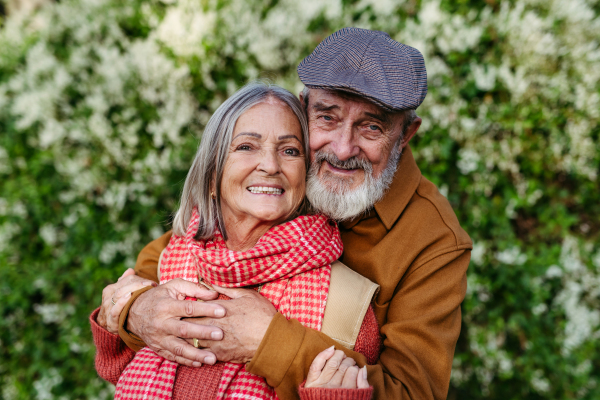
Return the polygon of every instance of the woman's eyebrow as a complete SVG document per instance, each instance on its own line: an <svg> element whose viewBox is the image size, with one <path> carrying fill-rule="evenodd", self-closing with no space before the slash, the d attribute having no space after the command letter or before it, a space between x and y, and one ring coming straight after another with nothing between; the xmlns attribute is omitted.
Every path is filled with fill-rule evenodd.
<svg viewBox="0 0 600 400"><path fill-rule="evenodd" d="M283 135L278 137L278 140L291 139L295 139L299 141L300 143L300 139L297 136L293 135Z"/></svg>
<svg viewBox="0 0 600 400"><path fill-rule="evenodd" d="M232 139L232 140L237 138L238 137L242 135L245 135L255 137L259 139L263 138L261 137L263 136L257 133L251 132L241 132Z"/></svg>

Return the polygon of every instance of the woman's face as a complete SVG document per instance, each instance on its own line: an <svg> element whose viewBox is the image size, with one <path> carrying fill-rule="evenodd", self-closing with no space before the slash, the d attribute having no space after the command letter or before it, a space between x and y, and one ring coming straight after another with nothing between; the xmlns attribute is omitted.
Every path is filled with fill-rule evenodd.
<svg viewBox="0 0 600 400"><path fill-rule="evenodd" d="M288 106L278 100L270 99L252 107L239 118L235 126L227 160L224 169L221 186L221 203L223 216L226 223L268 223L272 226L285 221L297 210L305 195L305 181L306 173L303 140L300 123Z"/></svg>

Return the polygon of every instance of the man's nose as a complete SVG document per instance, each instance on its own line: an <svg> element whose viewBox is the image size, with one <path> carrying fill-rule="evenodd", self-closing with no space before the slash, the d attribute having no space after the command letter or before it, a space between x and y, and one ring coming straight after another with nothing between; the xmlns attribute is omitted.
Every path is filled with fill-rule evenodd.
<svg viewBox="0 0 600 400"><path fill-rule="evenodd" d="M257 169L266 173L269 175L274 175L280 172L281 170L280 160L277 153L276 149L270 149L265 151L264 151L262 155L259 163Z"/></svg>
<svg viewBox="0 0 600 400"><path fill-rule="evenodd" d="M338 135L336 135L330 145L335 155L342 161L346 160L359 155L360 149L356 142L356 136L353 128L351 124L348 124L341 127Z"/></svg>

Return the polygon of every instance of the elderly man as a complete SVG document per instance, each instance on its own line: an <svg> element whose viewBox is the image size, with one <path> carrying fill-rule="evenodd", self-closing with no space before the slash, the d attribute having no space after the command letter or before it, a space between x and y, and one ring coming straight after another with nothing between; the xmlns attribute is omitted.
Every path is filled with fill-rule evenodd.
<svg viewBox="0 0 600 400"><path fill-rule="evenodd" d="M450 205L433 184L422 176L408 145L422 123L415 111L427 93L426 73L422 55L415 49L392 40L386 33L346 27L328 37L298 67L298 75L307 88L299 95L306 108L309 122L311 158L307 195L313 207L339 221L345 250L341 262L381 286L372 304L385 344L378 363L367 367L369 383L374 387L375 398L406 399L446 399L454 350L461 326L460 305L466 292L466 274L472 246L471 240L460 226ZM281 398L297 398L296 388L306 378L309 367L318 353L336 343L324 334L304 327L298 321L285 319L281 314L270 315L262 305L266 300L252 290L228 290L233 300L217 303L201 303L180 301L187 295L197 295L198 288L189 282L172 281L163 286L145 288L133 293L119 320L119 334L128 346L136 350L146 344L163 356L190 367L219 360L245 362L249 372L265 377ZM137 276L130 275L105 289L100 318L108 318L113 331L117 329L115 316L109 317L110 303L127 301L128 290L144 278L155 280L158 260L170 237L169 232L143 249L136 265ZM365 362L364 355L345 350L361 367ZM181 338L199 338L200 349L196 349Z"/></svg>

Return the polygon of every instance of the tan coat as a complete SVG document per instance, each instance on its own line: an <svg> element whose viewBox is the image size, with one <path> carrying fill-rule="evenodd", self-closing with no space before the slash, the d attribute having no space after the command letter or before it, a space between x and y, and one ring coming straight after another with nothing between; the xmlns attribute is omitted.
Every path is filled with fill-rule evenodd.
<svg viewBox="0 0 600 400"><path fill-rule="evenodd" d="M414 160L411 150L407 146L402 157L398 170L388 193L367 215L340 226L345 251L340 261L381 286L373 305L384 339L384 347L378 364L368 367L368 381L375 388L374 399L446 399L453 356L461 325L460 305L466 293L466 273L473 243L460 225L447 199L439 193L435 186L422 176ZM248 371L266 378L282 399L298 398L297 389L306 376L309 366L317 353L336 343L324 334L304 327L294 320L287 321L280 313L273 320L255 356L247 366ZM136 270L139 275L157 281L156 270L159 254L169 241L170 232L144 247L138 258ZM135 293L121 316L120 335L129 346L137 351L144 343L123 328L130 305L143 290ZM360 353L344 350L362 366L366 360Z"/></svg>

